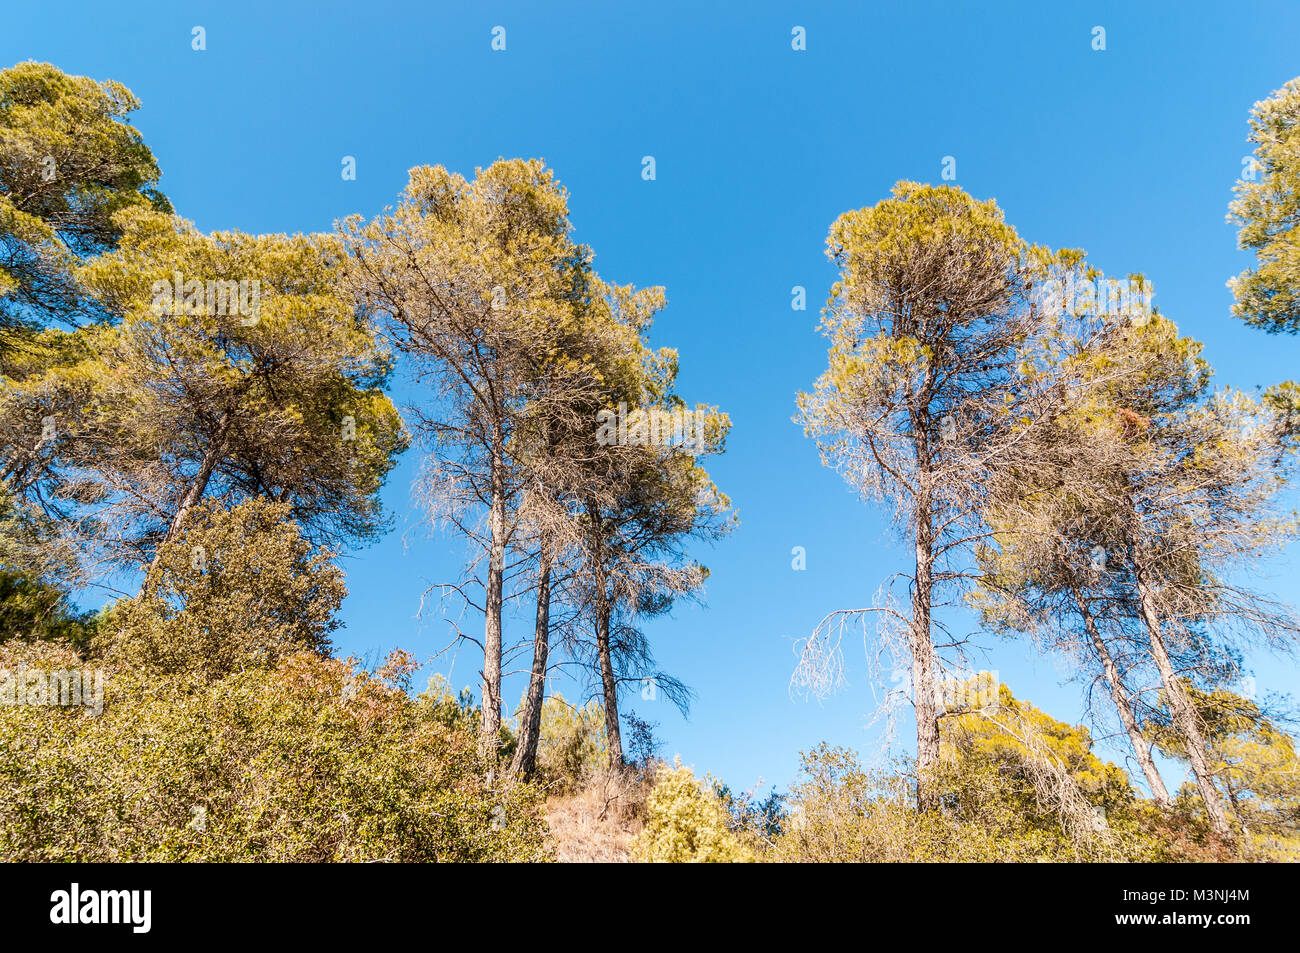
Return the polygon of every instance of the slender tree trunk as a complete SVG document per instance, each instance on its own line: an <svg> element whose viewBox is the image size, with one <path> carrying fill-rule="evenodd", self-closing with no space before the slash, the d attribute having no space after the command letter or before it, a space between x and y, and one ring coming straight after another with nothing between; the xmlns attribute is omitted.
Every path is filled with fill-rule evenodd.
<svg viewBox="0 0 1300 953"><path fill-rule="evenodd" d="M1085 628L1093 647L1102 663L1114 703L1155 802L1162 807L1168 807L1171 802L1162 778L1157 770L1148 745L1140 730L1118 669L1108 648L1097 629L1094 619L1077 587L1072 586L1075 601L1085 624Z"/></svg>
<svg viewBox="0 0 1300 953"><path fill-rule="evenodd" d="M933 523L928 492L923 491L918 500L916 515L915 553L916 568L912 598L912 617L908 630L913 698L917 730L918 809L924 811L938 807L937 795L932 789L932 774L939 761L940 742L935 683L935 664L931 632L931 606L933 579Z"/></svg>
<svg viewBox="0 0 1300 953"><path fill-rule="evenodd" d="M610 607L607 599L601 598L598 605L597 646L602 683L604 712L609 760L610 767L616 771L622 771L626 767L621 742L617 693L617 683L612 663L610 643Z"/></svg>
<svg viewBox="0 0 1300 953"><path fill-rule="evenodd" d="M540 542L538 583L532 667L527 695L521 718L520 734L511 768L512 775L527 780L535 771L545 693L549 644L551 573L551 558L548 538L544 534Z"/></svg>
<svg viewBox="0 0 1300 953"><path fill-rule="evenodd" d="M156 548L141 590L142 594L148 584L148 576L158 564L162 546L176 538L187 515L203 498L215 467L225 455L230 416L228 412L223 414L219 421L217 430L201 461L199 469L182 496L177 509L162 539Z"/></svg>
<svg viewBox="0 0 1300 953"><path fill-rule="evenodd" d="M502 603L505 537L505 496L503 451L499 442L492 448L489 527L489 561L486 591L483 683L481 705L481 729L480 746L488 766L487 774L489 782L495 779L500 738L501 716L502 616Z"/></svg>
<svg viewBox="0 0 1300 953"><path fill-rule="evenodd" d="M1147 631L1152 655L1160 674L1174 724L1183 738L1199 791L1204 802L1213 832L1223 838L1231 838L1231 828L1222 800L1214 784L1205 743L1193 705L1175 671L1165 645L1153 589L1145 566L1140 555L1135 561L1135 575L1143 618Z"/></svg>
<svg viewBox="0 0 1300 953"><path fill-rule="evenodd" d="M601 534L599 508L588 507L593 523L592 550L591 554L595 595L597 655L601 678L608 758L611 769L617 772L623 771L625 764L620 732L616 677L612 661L611 638L611 608L608 596L604 544Z"/></svg>
<svg viewBox="0 0 1300 953"><path fill-rule="evenodd" d="M161 542L169 542L177 536L187 514L202 499L214 469L224 452L224 447L216 446L208 449L203 458L198 472L187 488ZM158 556L155 552L155 563Z"/></svg>

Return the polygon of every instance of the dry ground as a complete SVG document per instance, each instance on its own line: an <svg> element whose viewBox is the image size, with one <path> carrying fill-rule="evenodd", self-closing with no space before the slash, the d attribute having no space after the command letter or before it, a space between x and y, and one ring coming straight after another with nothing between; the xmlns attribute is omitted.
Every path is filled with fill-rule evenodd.
<svg viewBox="0 0 1300 953"><path fill-rule="evenodd" d="M621 863L629 860L631 843L642 828L645 802L651 783L633 776L603 775L592 779L578 792L550 796L546 801L545 812L556 847L556 859L561 862Z"/></svg>

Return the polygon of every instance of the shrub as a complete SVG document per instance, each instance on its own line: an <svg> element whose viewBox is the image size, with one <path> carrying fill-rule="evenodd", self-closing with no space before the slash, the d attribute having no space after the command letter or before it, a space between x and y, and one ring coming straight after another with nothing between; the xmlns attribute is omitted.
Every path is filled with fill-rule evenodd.
<svg viewBox="0 0 1300 953"><path fill-rule="evenodd" d="M1093 815L1099 823L1104 815L1106 834L1088 840L1068 831L1050 802L1036 803L1013 764L973 757L945 759L934 779L942 805L935 811L918 812L915 805L915 779L911 764L901 764L893 770L865 770L850 749L822 745L802 756L801 774L789 797L790 811L768 859L791 862L1020 862L1096 860L1131 861L1220 860L1206 845L1207 828L1182 813L1162 811L1140 799L1121 803L1108 813ZM1115 797L1112 778L1088 795L1094 798Z"/></svg>
<svg viewBox="0 0 1300 953"><path fill-rule="evenodd" d="M602 707L593 699L581 708L574 708L559 693L544 699L536 765L536 777L551 794L569 794L582 789L605 768L608 760L604 734L604 716Z"/></svg>
<svg viewBox="0 0 1300 953"><path fill-rule="evenodd" d="M27 704L0 704L0 861L533 861L551 857L537 787L503 781L488 788L472 717L465 706L435 691L418 700L407 694L414 660L397 652L374 674L325 654L344 586L327 553L311 550L277 504L256 500L228 512L206 505L190 515L181 538L162 547L144 596L118 604L101 618L95 658L63 645L11 641L0 645L0 687L5 673L100 668L105 686L102 710Z"/></svg>
<svg viewBox="0 0 1300 953"><path fill-rule="evenodd" d="M486 789L474 732L446 726L421 709L396 684L413 666L399 655L377 674L360 672L351 664L300 651L270 668L251 668L211 681L189 671L171 675L140 668L109 669L104 713L26 705L0 707L0 859L7 861L530 861L550 856L534 786L502 784ZM54 668L83 664L73 653L53 647L8 645L0 656L0 665Z"/></svg>
<svg viewBox="0 0 1300 953"><path fill-rule="evenodd" d="M227 511L214 503L202 503L187 516L180 535L159 547L157 563L149 572L142 595L117 604L101 621L99 646L113 662L125 666L138 665L169 674L191 672L216 679L244 667L273 665L283 656L306 649L325 655L331 633L338 625L335 615L346 592L341 571L332 563L329 551L313 550L288 518L289 506L256 498Z"/></svg>
<svg viewBox="0 0 1300 953"><path fill-rule="evenodd" d="M648 799L645 826L633 844L632 859L642 862L753 862L754 852L730 828L730 816L713 789L695 778L693 772L677 763L673 768L661 771Z"/></svg>

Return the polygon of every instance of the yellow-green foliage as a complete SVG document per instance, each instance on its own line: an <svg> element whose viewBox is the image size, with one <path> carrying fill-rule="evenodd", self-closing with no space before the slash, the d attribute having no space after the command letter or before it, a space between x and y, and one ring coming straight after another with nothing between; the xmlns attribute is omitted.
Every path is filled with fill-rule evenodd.
<svg viewBox="0 0 1300 953"><path fill-rule="evenodd" d="M12 638L62 639L84 643L93 631L90 615L78 612L67 595L78 579L75 554L57 532L57 525L36 506L17 498L4 486L0 484L0 641Z"/></svg>
<svg viewBox="0 0 1300 953"><path fill-rule="evenodd" d="M730 819L721 801L713 791L696 778L691 769L678 765L661 773L648 798L645 825L632 846L632 859L641 862L752 862L755 858L753 852L730 828Z"/></svg>
<svg viewBox="0 0 1300 953"><path fill-rule="evenodd" d="M1265 716L1256 703L1227 689L1203 690L1186 681L1185 687L1197 711L1205 739L1208 762L1216 787L1222 792L1242 833L1241 848L1250 859L1285 861L1300 861L1300 761L1293 738ZM1164 755L1184 761L1188 758L1185 743L1166 721L1148 725L1147 736ZM1198 798L1186 798L1189 812L1202 813Z"/></svg>
<svg viewBox="0 0 1300 953"><path fill-rule="evenodd" d="M579 789L608 763L604 737L604 712L594 698L581 708L575 708L557 694L544 700L537 756L537 776L551 794L570 793Z"/></svg>
<svg viewBox="0 0 1300 953"><path fill-rule="evenodd" d="M1295 227L1300 206L1300 78L1296 78L1253 107L1250 122L1250 140L1255 146L1255 176L1238 182L1229 217L1240 226L1239 244L1258 253L1258 266L1230 282L1235 298L1233 313L1250 324L1271 331L1296 332L1300 327L1300 236Z"/></svg>
<svg viewBox="0 0 1300 953"><path fill-rule="evenodd" d="M471 689L466 687L458 694L452 691L449 680L439 672L431 677L425 690L416 699L418 706L432 718L450 727L456 727L473 732L478 721L479 707L475 705Z"/></svg>
<svg viewBox="0 0 1300 953"><path fill-rule="evenodd" d="M521 861L549 859L537 787L501 781L487 788L473 717L434 692L413 700L407 692L414 661L398 652L373 675L324 654L343 587L339 570L302 540L282 505L256 500L228 512L204 505L192 513L179 540L163 547L146 596L120 604L103 616L93 657L50 643L9 642L0 645L0 687L21 671L103 670L103 705L0 704L0 860L157 861Z"/></svg>
<svg viewBox="0 0 1300 953"><path fill-rule="evenodd" d="M167 674L145 668L109 668L102 716L88 710L22 705L0 705L0 861L530 861L548 858L535 787L502 783L485 787L474 733L444 725L410 699L401 687L412 666L408 658L396 657L374 676L358 672L351 664L305 652L283 658L275 667L243 669L211 682L194 673ZM50 644L0 646L0 666L58 669L97 665Z"/></svg>
<svg viewBox="0 0 1300 953"><path fill-rule="evenodd" d="M55 531L55 526L38 508L15 498L4 486L0 486L0 643L10 638L55 639L79 642L87 641L93 632L92 616L77 610L70 601L68 593L76 579L75 560Z"/></svg>
<svg viewBox="0 0 1300 953"><path fill-rule="evenodd" d="M474 699L472 690L466 686L457 694L451 690L449 681L440 673L431 677L425 690L416 699L417 706L423 714L448 727L471 733L477 733L481 722L481 707ZM514 753L517 742L517 737L510 724L503 723L498 735L497 754L498 762L509 762Z"/></svg>
<svg viewBox="0 0 1300 953"><path fill-rule="evenodd" d="M334 617L346 592L341 571L330 562L330 552L313 550L289 519L291 506L255 498L228 511L211 502L199 505L187 516L180 536L160 547L157 565L150 571L145 594L116 605L100 622L107 657L122 665L143 665L166 674L188 671L215 678L251 664L272 664L283 655L308 648L323 653L337 624Z"/></svg>
<svg viewBox="0 0 1300 953"><path fill-rule="evenodd" d="M933 779L941 803L937 811L916 811L914 774L908 764L896 771L863 769L853 751L824 744L802 756L801 778L790 793L788 820L769 857L774 860L824 862L942 862L1119 860L1126 861L1217 860L1205 823L1183 802L1166 812L1136 795L1122 769L1093 755L1088 729L1060 722L1013 696L1003 685L998 706L941 720L942 757Z"/></svg>
<svg viewBox="0 0 1300 953"><path fill-rule="evenodd" d="M912 786L905 774L864 770L851 750L824 744L802 755L801 778L791 791L789 819L769 858L781 862L863 862L974 861L999 859L996 839L980 827L964 825L945 812L917 813Z"/></svg>
<svg viewBox="0 0 1300 953"><path fill-rule="evenodd" d="M945 719L941 726L942 752L951 764L991 766L1007 783L1005 791L1020 801L1026 817L1039 813L1033 806L1040 801L1024 765L1033 759L1049 760L1068 774L1082 796L1095 806L1110 814L1129 805L1135 796L1125 772L1110 762L1104 762L1093 754L1091 735L1087 728L1058 721L1027 702L1016 699L1006 685L999 686L999 705L984 710Z"/></svg>
<svg viewBox="0 0 1300 953"><path fill-rule="evenodd" d="M114 559L138 565L175 512L182 473L206 473L194 491L228 502L259 495L293 503L295 519L322 539L352 540L376 534L385 523L377 493L407 439L397 409L382 391L392 359L340 287L343 250L335 236L206 234L178 217L132 206L112 219L122 235L116 248L79 266L76 279L114 318L68 332L48 330L32 339L27 356L15 359L0 394L0 442L34 447L44 415L58 418L63 438L42 450L40 468L19 454L46 495L95 505L99 541Z"/></svg>
<svg viewBox="0 0 1300 953"><path fill-rule="evenodd" d="M7 349L6 331L31 323L32 309L43 318L65 317L82 302L69 272L80 256L100 252L113 245L119 231L112 221L116 212L129 207L150 207L168 212L170 204L154 187L160 175L156 160L127 118L141 104L121 83L68 75L48 63L26 62L0 71L0 225L0 241L6 250L0 269L0 351Z"/></svg>
<svg viewBox="0 0 1300 953"><path fill-rule="evenodd" d="M937 784L942 806L936 811L918 812L915 803L915 781L908 767L895 771L864 769L851 749L823 745L803 755L801 780L791 790L789 818L767 859L786 862L1020 862L1096 860L1180 860L1173 848L1165 849L1145 808L1135 810L1151 830L1139 834L1117 829L1112 845L1087 850L1073 843L1048 812L1027 816L1015 786L1007 784L993 765L973 763L945 764L938 773Z"/></svg>

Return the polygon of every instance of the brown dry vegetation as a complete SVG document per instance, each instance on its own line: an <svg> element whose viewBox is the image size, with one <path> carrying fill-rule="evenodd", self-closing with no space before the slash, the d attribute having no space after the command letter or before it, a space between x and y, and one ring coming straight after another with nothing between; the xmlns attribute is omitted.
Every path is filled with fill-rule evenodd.
<svg viewBox="0 0 1300 953"><path fill-rule="evenodd" d="M654 780L633 774L621 776L605 771L574 793L554 795L545 802L545 815L555 847L556 859L561 862L602 863L629 863L632 842L644 826L646 800Z"/></svg>

